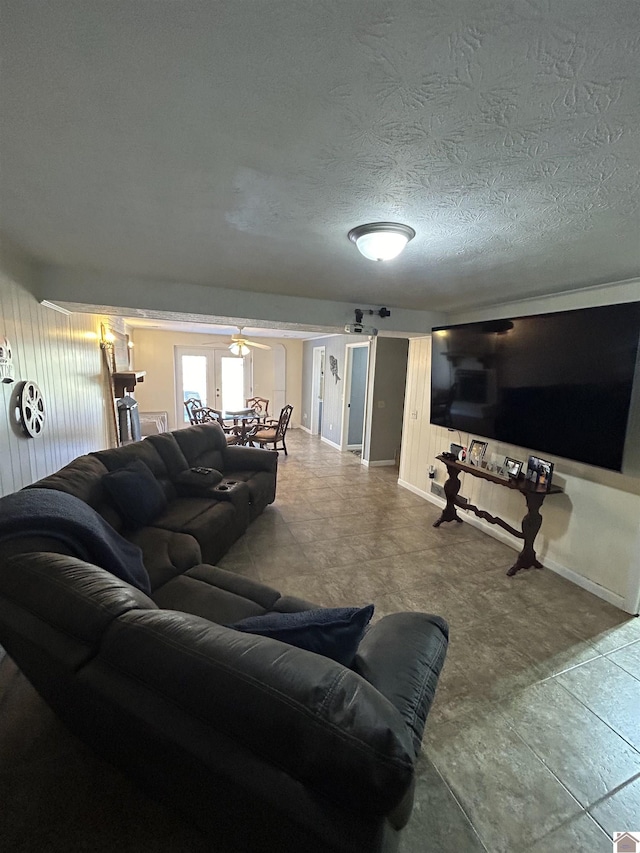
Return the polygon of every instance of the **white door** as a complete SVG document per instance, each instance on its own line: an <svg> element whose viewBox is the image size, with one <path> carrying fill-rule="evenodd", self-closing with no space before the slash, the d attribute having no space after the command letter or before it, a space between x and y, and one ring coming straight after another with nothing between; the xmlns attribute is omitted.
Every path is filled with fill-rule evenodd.
<svg viewBox="0 0 640 853"><path fill-rule="evenodd" d="M179 428L190 424L183 402L190 398L200 399L202 405L217 409L239 409L244 407L246 398L252 395L251 386L251 355L244 357L232 355L228 349L216 349L209 347L179 347L175 348L176 422Z"/></svg>
<svg viewBox="0 0 640 853"><path fill-rule="evenodd" d="M247 356L235 356L227 349L214 349L214 376L216 381L215 392L216 405L212 407L218 409L231 411L245 408L247 398L252 396L251 369L251 353Z"/></svg>
<svg viewBox="0 0 640 853"><path fill-rule="evenodd" d="M368 382L369 342L358 344L347 344L346 349L345 372L345 392L343 400L342 439L341 450L362 450L365 428L365 407Z"/></svg>
<svg viewBox="0 0 640 853"><path fill-rule="evenodd" d="M313 348L311 407L311 433L315 435L322 433L322 416L324 389L324 378L325 346Z"/></svg>

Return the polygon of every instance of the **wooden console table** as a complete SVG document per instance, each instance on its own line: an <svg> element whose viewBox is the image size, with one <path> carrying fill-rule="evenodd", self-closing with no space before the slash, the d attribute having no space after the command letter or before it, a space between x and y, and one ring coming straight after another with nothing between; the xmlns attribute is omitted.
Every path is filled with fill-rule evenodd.
<svg viewBox="0 0 640 853"><path fill-rule="evenodd" d="M433 526L437 528L444 522L449 521L463 522L456 512L456 506L472 511L475 515L501 527L518 538L524 540L524 546L513 566L507 572L507 576L514 576L519 569L542 568L542 564L537 559L533 544L542 523L542 517L539 511L546 495L561 493L563 489L553 484L547 490L539 491L528 481L521 477L517 479L508 479L500 477L485 469L470 465L438 455L437 459L446 465L448 472L448 478L444 486L447 502L440 517ZM459 479L459 473L468 473L472 476L518 491L524 495L528 511L522 521L522 529L519 531L499 517L493 516L469 503L464 503L457 497L461 486Z"/></svg>

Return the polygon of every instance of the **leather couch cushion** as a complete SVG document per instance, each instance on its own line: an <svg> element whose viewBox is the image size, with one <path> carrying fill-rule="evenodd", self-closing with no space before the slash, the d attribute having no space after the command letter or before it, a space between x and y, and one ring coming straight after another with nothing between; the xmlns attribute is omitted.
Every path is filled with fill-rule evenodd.
<svg viewBox="0 0 640 853"><path fill-rule="evenodd" d="M211 498L191 497L178 497L170 503L165 511L153 521L152 526L187 534L195 538L199 545L203 562L214 563L224 555L246 528L246 518L231 502L212 502Z"/></svg>
<svg viewBox="0 0 640 853"><path fill-rule="evenodd" d="M172 578L203 561L201 551L197 541L194 537L183 533L166 530L155 527L143 527L128 534L126 538L142 550L144 564L148 573L152 590L156 589Z"/></svg>
<svg viewBox="0 0 640 853"><path fill-rule="evenodd" d="M177 577L168 581L152 595L153 599L160 608L176 610L200 616L218 624L223 624L251 616L263 614L274 606L280 598L280 594L274 589L244 577L212 565L198 565Z"/></svg>
<svg viewBox="0 0 640 853"><path fill-rule="evenodd" d="M180 447L172 433L163 433L158 435L149 436L144 442L149 442L150 446L154 448L162 459L168 473L171 478L175 478L180 472L187 469L189 465Z"/></svg>
<svg viewBox="0 0 640 853"><path fill-rule="evenodd" d="M219 424L213 422L194 426L184 430L177 430L171 433L174 437L186 459L189 467L209 467L225 472L224 453L226 449L226 439L223 431Z"/></svg>
<svg viewBox="0 0 640 853"><path fill-rule="evenodd" d="M119 447L95 452L91 454L106 466L109 471L114 471L125 467L139 460L145 463L163 489L168 500L172 500L175 495L175 489L173 485L171 476L163 458L154 445L146 439Z"/></svg>
<svg viewBox="0 0 640 853"><path fill-rule="evenodd" d="M125 466L106 474L103 478L103 485L113 502L128 528L137 528L147 525L167 508L166 494L146 464L141 460L137 460Z"/></svg>
<svg viewBox="0 0 640 853"><path fill-rule="evenodd" d="M113 527L120 532L123 528L123 522L104 490L101 478L110 470L92 454L79 457L56 472L29 485L24 488L47 488L65 492L81 499L95 510Z"/></svg>
<svg viewBox="0 0 640 853"><path fill-rule="evenodd" d="M250 617L227 626L236 630L268 637L330 658L346 666L350 666L358 648L359 643L373 614L373 604L364 607L322 608L289 613L271 613L261 616Z"/></svg>
<svg viewBox="0 0 640 853"><path fill-rule="evenodd" d="M110 572L75 557L47 552L16 555L5 562L0 573L0 619L9 633L8 638L19 644L26 638L29 648L36 654L44 655L63 663L66 668L74 668L96 652L106 628L123 613L139 608L156 609L156 605L146 594L116 577Z"/></svg>

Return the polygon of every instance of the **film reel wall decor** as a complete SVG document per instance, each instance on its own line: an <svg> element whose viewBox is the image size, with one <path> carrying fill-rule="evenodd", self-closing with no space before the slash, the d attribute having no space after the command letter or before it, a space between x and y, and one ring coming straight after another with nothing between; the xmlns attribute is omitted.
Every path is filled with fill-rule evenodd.
<svg viewBox="0 0 640 853"><path fill-rule="evenodd" d="M35 382L29 381L25 381L19 391L17 413L18 418L27 436L32 437L36 437L42 434L45 422L45 408L44 399L41 390Z"/></svg>

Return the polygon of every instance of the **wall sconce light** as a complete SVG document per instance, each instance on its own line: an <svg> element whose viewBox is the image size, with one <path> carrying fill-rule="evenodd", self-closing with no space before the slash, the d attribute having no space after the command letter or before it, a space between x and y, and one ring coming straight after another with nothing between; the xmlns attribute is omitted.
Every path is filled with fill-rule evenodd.
<svg viewBox="0 0 640 853"><path fill-rule="evenodd" d="M104 324L101 324L101 330L100 345L101 349L106 350L113 349L115 338L114 334L110 330L106 328Z"/></svg>

